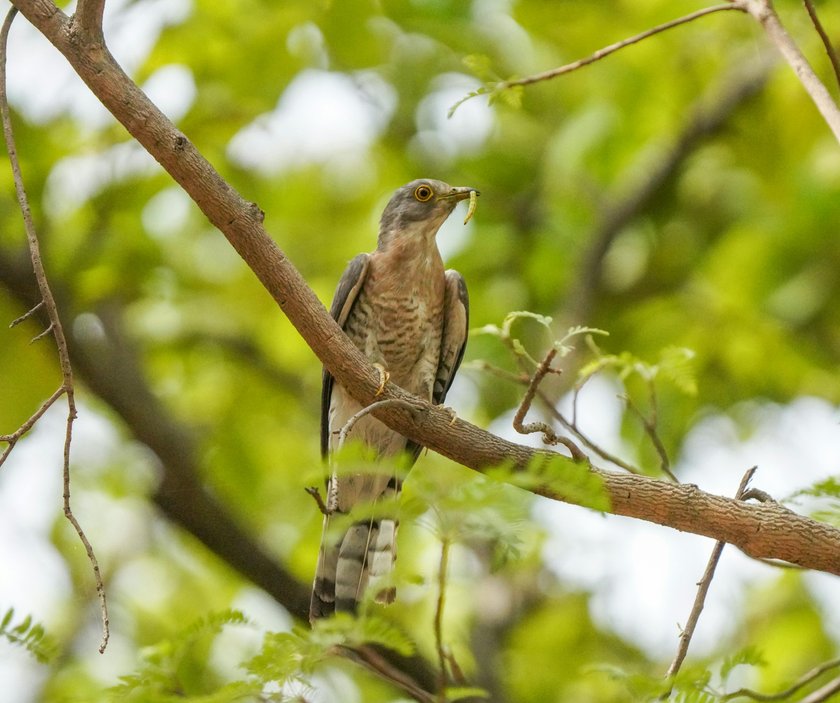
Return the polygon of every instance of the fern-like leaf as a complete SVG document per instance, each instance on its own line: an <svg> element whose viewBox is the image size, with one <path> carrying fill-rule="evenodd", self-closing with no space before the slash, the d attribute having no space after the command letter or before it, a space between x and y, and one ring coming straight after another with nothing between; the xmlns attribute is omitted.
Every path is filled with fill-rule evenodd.
<svg viewBox="0 0 840 703"><path fill-rule="evenodd" d="M42 625L34 621L31 615L27 615L19 624L13 626L14 614L14 608L8 608L0 622L0 635L13 645L20 646L42 663L46 663L53 659L57 650L57 646L54 641L47 633Z"/></svg>

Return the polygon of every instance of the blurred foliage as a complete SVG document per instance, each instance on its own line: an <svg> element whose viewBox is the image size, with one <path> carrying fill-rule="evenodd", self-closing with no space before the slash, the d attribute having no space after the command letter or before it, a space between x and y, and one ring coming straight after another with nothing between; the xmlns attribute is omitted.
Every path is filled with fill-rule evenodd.
<svg viewBox="0 0 840 703"><path fill-rule="evenodd" d="M48 663L55 655L57 648L55 644L47 633L42 625L33 621L32 617L27 615L22 621L16 624L13 622L14 616L14 608L8 608L0 622L0 636L13 645L22 647L29 652L41 663Z"/></svg>
<svg viewBox="0 0 840 703"><path fill-rule="evenodd" d="M668 160L700 107L711 111L746 67L771 54L759 27L739 12L718 13L653 38L561 79L464 103L447 119L453 105L486 82L545 71L700 6L657 1L600 3L571 0L310 0L171 3L158 35L138 20L162 15L165 2L108 0L108 36L129 55L135 23L157 40L130 70L231 184L266 212L266 227L326 304L348 259L374 247L377 216L392 189L423 174L481 190L477 213L466 229L456 216L439 240L470 286L471 325L485 332L512 311L533 310L533 318L512 320L520 346L537 361L572 324L609 332L562 355L562 376L545 386L559 396L593 373L612 375L648 419L655 386L657 432L678 473L682 442L700 419L748 400L785 403L806 394L840 404L840 150L788 67L774 66L713 133L696 140L680 155L670 176L601 239L608 220ZM317 438L321 371L315 357L223 239L113 120L92 119L67 106L42 114L23 98L13 101L18 149L51 281L68 305L65 324L76 338L96 338L104 323L115 324L138 349L148 386L195 439L204 484L291 573L308 582L317 553L321 518L303 489L322 480ZM108 585L118 665L98 664L89 629L96 608L85 560L63 525L57 498L55 528L45 536L65 558L74 592L59 595L61 615L46 625L61 654L42 667L35 701L310 700L396 701L395 690L367 672L322 654L338 641L357 641L360 633L304 633L277 607L263 622L241 604L249 590L239 575L149 506L161 465L93 389L81 387L82 412L104 419L103 440L77 444L74 477L80 517L100 555ZM362 634L437 659L433 629L440 539L454 543L446 585L445 644L467 681L487 690L492 699L522 702L635 701L661 693L666 663L593 621L589 594L561 582L543 564L543 528L532 517L533 496L426 454L405 485L398 566L399 604L367 621L379 626ZM734 666L752 686L776 691L837 650L800 575L788 573L755 594L715 653L691 663L675 683L673 700L716 700ZM509 415L522 398L519 363L496 333L471 335L465 367L447 402L463 416L485 427ZM0 432L12 431L55 388L61 376L48 344L27 345L40 330L32 321L0 334ZM9 169L0 172L0 254L11 261L25 255ZM779 0L782 17L825 81L832 78L820 44L798 2ZM536 479L562 482L575 501L603 510L602 495L564 462L551 462ZM658 474L659 459L637 414L626 408L622 438L645 473ZM28 620L1 633L19 639L37 655L42 632ZM0 320L10 321L26 311L8 286L0 296ZM836 478L799 495L826 498L836 522ZM840 33L840 14L827 3L816 3L831 37ZM225 640L227 630L274 630L262 642ZM468 362L478 360L509 373L509 381ZM595 270L586 263L604 245Z"/></svg>

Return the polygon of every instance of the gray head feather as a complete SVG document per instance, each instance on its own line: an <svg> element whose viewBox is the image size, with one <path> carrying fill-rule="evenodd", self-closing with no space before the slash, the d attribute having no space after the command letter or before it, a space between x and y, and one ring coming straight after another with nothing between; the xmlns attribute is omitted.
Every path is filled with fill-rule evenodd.
<svg viewBox="0 0 840 703"><path fill-rule="evenodd" d="M452 211L458 202L469 197L470 187L453 187L441 181L433 179L417 179L398 189L391 198L384 210L380 220L379 249L383 248L402 232L421 232L425 235L433 236ZM420 223L426 225L419 229L413 225Z"/></svg>

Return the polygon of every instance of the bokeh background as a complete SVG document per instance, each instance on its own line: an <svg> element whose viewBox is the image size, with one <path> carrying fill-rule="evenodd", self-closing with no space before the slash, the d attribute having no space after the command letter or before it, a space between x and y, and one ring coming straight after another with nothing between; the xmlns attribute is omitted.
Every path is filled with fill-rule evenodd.
<svg viewBox="0 0 840 703"><path fill-rule="evenodd" d="M458 211L438 236L442 253L470 284L471 326L499 325L509 311L528 310L551 317L557 338L575 323L604 329L598 347L654 364L691 349L681 384L657 380L658 430L678 479L731 496L748 467L760 466L754 484L797 509L837 521L835 476L840 458L840 282L840 148L788 67L778 62L761 29L747 15L723 11L650 39L581 70L489 101L480 95L447 114L456 102L488 81L541 72L702 6L697 3L512 0L354 0L328 1L108 0L105 20L109 47L128 72L235 188L266 211L266 228L326 304L347 260L374 247L378 216L393 189L423 175L481 190L477 214L465 228ZM322 480L317 441L321 366L231 247L157 165L100 106L45 39L18 17L11 32L8 81L18 148L47 267L73 347L80 410L73 447L73 504L102 564L111 610L111 643L101 656L97 598L84 551L61 513L61 451L65 410L51 409L0 470L0 612L41 622L51 638L53 656L44 664L23 648L0 640L0 689L8 702L109 700L107 689L156 660L186 696L212 696L224 683L242 678L266 631L288 631L314 569L322 520L303 488ZM635 678L665 674L712 544L709 540L539 499L426 454L405 491L431 509L402 524L400 549L401 602L386 612L431 658L441 523L454 524L445 627L447 643L470 681L509 701L639 701ZM725 551L689 660L720 689L748 685L773 692L838 652L840 600L836 578L760 565L731 548ZM0 433L14 431L61 382L54 348L32 321L0 332ZM627 392L648 409L645 385L607 372L593 377L579 397L579 422L598 443L656 477L660 462L639 422L618 395ZM474 335L447 404L467 419L508 437L522 388L482 368L518 369L507 348L491 335ZM10 170L0 171L0 321L12 322L36 302ZM314 701L391 701L400 694L345 663L327 662L300 688L278 688L274 694ZM779 1L783 21L829 85L833 79L818 38L798 2ZM232 607L250 619L173 647L191 623ZM569 387L586 355L570 355L554 392L567 409ZM746 650L765 665L739 667L721 682L720 663ZM522 321L517 330L535 354L549 342L541 328ZM816 3L830 36L840 34L840 12L828 2ZM278 594L275 568L298 586ZM800 494L822 482L819 499Z"/></svg>

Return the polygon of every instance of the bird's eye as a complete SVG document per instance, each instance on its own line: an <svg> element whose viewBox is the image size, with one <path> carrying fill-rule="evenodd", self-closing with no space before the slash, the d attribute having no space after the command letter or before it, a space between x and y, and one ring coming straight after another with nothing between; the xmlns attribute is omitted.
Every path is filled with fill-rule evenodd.
<svg viewBox="0 0 840 703"><path fill-rule="evenodd" d="M421 202L427 202L433 196L433 192L432 188L425 184L417 187L414 192L414 195L417 200Z"/></svg>

